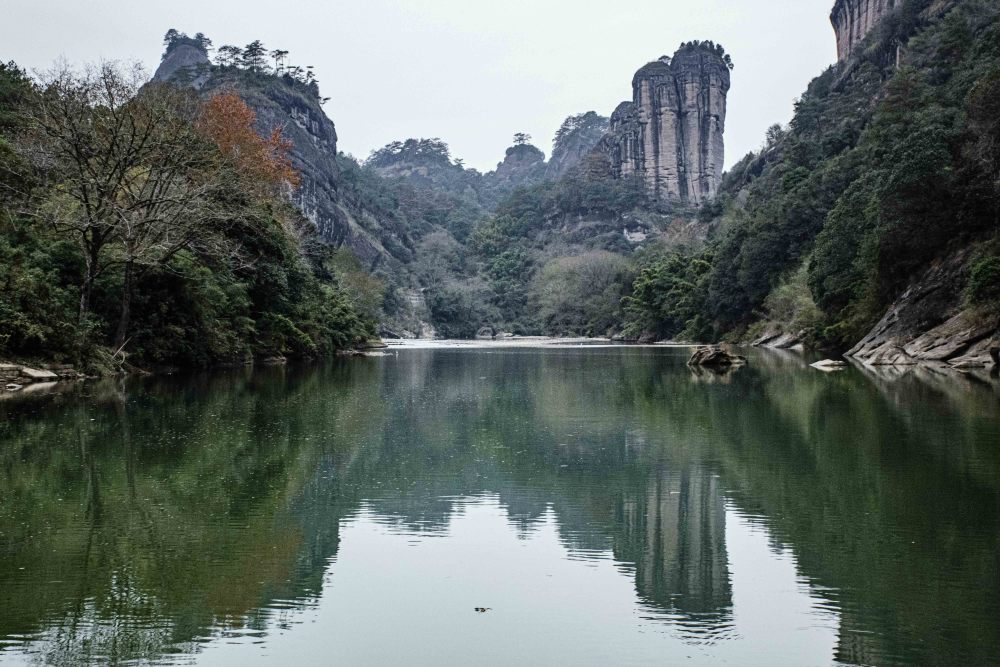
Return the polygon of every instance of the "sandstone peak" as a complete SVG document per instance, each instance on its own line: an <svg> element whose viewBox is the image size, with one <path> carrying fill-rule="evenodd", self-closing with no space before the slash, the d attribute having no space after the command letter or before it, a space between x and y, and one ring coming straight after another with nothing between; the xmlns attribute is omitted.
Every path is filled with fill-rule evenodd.
<svg viewBox="0 0 1000 667"><path fill-rule="evenodd" d="M671 57L664 56L645 65L637 71L633 79L633 99L618 106L610 119L610 130L598 148L609 157L613 172L620 177L638 176L644 181L648 195L659 201L699 205L715 197L722 176L727 93L730 87L731 60L722 47L710 41L684 43Z"/></svg>
<svg viewBox="0 0 1000 667"><path fill-rule="evenodd" d="M609 126L609 119L592 111L568 117L557 131L553 144L552 154L547 169L547 177L552 178L558 178L564 175L573 167L580 163L584 156L590 153L601 140Z"/></svg>
<svg viewBox="0 0 1000 667"><path fill-rule="evenodd" d="M194 81L197 72L211 66L206 50L193 44L183 43L170 48L165 52L157 69L153 76L153 81L162 82L174 80L187 73Z"/></svg>

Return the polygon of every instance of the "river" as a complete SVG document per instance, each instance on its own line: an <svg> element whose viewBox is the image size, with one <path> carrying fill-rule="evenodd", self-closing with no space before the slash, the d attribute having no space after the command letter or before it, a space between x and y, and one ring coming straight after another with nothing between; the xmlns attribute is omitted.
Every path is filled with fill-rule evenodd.
<svg viewBox="0 0 1000 667"><path fill-rule="evenodd" d="M996 378L923 369L816 371L795 354L752 350L749 366L724 375L688 369L685 348L480 346L389 349L383 356L343 359L316 367L277 367L77 385L55 394L0 401L0 664L45 664L644 665L986 665L1000 662L1000 392Z"/></svg>

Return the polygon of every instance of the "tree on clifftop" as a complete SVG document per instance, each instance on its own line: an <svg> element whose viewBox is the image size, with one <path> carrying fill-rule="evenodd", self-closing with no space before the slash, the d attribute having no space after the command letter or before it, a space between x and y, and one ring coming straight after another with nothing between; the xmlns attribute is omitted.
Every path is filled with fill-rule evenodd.
<svg viewBox="0 0 1000 667"><path fill-rule="evenodd" d="M275 73L279 73L282 71L285 59L289 55L289 51L285 50L277 49L270 52L270 55L275 62Z"/></svg>
<svg viewBox="0 0 1000 667"><path fill-rule="evenodd" d="M255 40L244 47L242 54L242 63L245 68L253 72L258 72L263 71L265 64L265 59L268 52L263 43L259 40Z"/></svg>
<svg viewBox="0 0 1000 667"><path fill-rule="evenodd" d="M223 67L236 66L242 62L243 54L243 50L237 46L229 45L225 45L219 48L215 60L216 65Z"/></svg>

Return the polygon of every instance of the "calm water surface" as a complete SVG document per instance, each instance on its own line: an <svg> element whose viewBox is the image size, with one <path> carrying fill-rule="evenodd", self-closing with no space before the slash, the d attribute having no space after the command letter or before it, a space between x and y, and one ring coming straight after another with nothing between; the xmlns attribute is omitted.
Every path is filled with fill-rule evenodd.
<svg viewBox="0 0 1000 667"><path fill-rule="evenodd" d="M919 370L822 374L794 356L756 353L751 366L725 377L686 369L686 349L586 348L581 349L401 350L386 357L345 360L322 368L287 368L81 387L60 395L0 401L0 662L15 664L139 663L228 665L293 664L522 665L986 665L1000 662L1000 392L996 380Z"/></svg>

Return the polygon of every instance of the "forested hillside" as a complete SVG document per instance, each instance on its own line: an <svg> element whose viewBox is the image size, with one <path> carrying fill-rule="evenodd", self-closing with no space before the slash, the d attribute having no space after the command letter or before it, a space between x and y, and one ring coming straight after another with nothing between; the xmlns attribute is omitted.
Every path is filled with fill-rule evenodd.
<svg viewBox="0 0 1000 667"><path fill-rule="evenodd" d="M720 232L698 253L668 254L642 267L628 306L630 326L668 337L744 339L769 330L794 333L814 345L845 350L861 339L908 288L936 293L935 303L924 303L905 335L914 338L961 312L977 343L995 333L1000 291L1000 247L997 240L1000 199L1000 5L984 0L946 3L909 0L872 32L851 59L817 76L798 102L789 127L773 127L762 150L746 156L727 176L716 207ZM921 279L928 267L941 266L938 285ZM907 317L903 308L892 317Z"/></svg>
<svg viewBox="0 0 1000 667"><path fill-rule="evenodd" d="M549 159L520 132L496 169L485 174L466 167L440 138L395 140L362 160L337 152L337 137L311 68L289 65L288 52L254 41L244 47L221 46L209 60L210 39L170 31L162 64L150 86L138 73L108 66L79 73L64 69L36 82L11 64L3 68L0 95L0 195L3 199L0 275L0 352L11 355L185 365L217 363L264 356L317 354L357 343L370 335L464 337L487 333L612 336L632 340L772 340L844 352L861 341L855 353L883 363L925 358L980 362L997 343L1000 299L1000 7L988 0L906 0L888 13L846 58L814 79L799 99L790 125L771 127L760 150L745 156L724 176L714 199L686 201L652 192L633 153L628 171L620 158L644 141L623 104L611 120L592 111L569 117L557 133ZM664 57L639 70L652 77L682 76L696 65L720 79L708 93L723 103L732 61L713 41L682 44L682 62Z"/></svg>
<svg viewBox="0 0 1000 667"><path fill-rule="evenodd" d="M365 342L374 334L374 316L346 286L332 246L317 242L316 230L282 194L298 185L300 176L287 157L290 144L278 130L263 138L255 130L255 114L237 95L220 93L204 99L169 84L147 85L144 73L110 64L78 71L62 67L34 81L12 63L0 69L0 353L62 361L104 371L129 363L154 366L193 366L246 361L255 357L319 355Z"/></svg>

